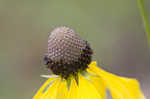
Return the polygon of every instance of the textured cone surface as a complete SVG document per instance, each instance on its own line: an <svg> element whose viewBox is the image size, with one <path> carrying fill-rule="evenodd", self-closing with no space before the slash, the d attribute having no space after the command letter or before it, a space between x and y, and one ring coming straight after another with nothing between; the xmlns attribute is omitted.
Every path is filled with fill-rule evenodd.
<svg viewBox="0 0 150 99"><path fill-rule="evenodd" d="M48 53L44 55L44 60L49 69L51 69L53 73L57 75L61 75L62 77L66 78L71 74L75 74L80 70L85 70L88 66L88 65L91 61L92 54L92 50L89 45L87 41L80 39L80 37L71 29L67 27L59 27L55 29L51 32L51 34L48 40Z"/></svg>
<svg viewBox="0 0 150 99"><path fill-rule="evenodd" d="M48 57L57 62L58 61L62 60L64 62L69 63L73 61L77 61L79 56L80 56L81 53L83 48L85 48L86 45L84 41L80 39L78 35L71 29L67 27L59 27L57 28L52 31L50 37L49 35L48 44Z"/></svg>

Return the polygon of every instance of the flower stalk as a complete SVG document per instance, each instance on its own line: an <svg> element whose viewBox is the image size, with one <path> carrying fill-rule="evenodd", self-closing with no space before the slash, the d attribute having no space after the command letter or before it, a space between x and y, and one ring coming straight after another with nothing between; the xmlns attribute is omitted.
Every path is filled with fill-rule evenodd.
<svg viewBox="0 0 150 99"><path fill-rule="evenodd" d="M147 35L147 39L149 47L150 49L150 29L149 22L146 11L144 5L144 1L142 0L138 0L139 8L140 8L141 16L143 20L144 25L146 34Z"/></svg>

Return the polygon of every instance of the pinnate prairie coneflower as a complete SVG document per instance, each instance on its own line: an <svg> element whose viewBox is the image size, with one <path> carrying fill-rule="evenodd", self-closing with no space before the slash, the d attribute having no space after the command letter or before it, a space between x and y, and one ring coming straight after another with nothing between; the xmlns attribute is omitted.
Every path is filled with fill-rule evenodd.
<svg viewBox="0 0 150 99"><path fill-rule="evenodd" d="M117 76L113 74L107 72L98 67L95 61L92 61L92 56L93 52L88 42L84 40L83 40L71 29L67 27L58 27L52 31L50 37L49 35L48 44L48 51L49 52L44 55L44 60L47 66L53 73L53 75L43 75L43 76L48 78L48 79L42 86L38 91L33 98L34 99L106 99L106 90L109 90L113 99L145 99L145 98L142 92L141 92L139 84L137 80L129 78Z"/></svg>

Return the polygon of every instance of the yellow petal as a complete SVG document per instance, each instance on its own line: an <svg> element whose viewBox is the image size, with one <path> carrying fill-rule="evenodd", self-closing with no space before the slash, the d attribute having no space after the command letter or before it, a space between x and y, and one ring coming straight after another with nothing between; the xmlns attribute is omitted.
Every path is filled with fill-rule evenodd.
<svg viewBox="0 0 150 99"><path fill-rule="evenodd" d="M56 99L58 87L60 83L60 78L56 78L58 79L48 88L46 92L44 92L41 99Z"/></svg>
<svg viewBox="0 0 150 99"><path fill-rule="evenodd" d="M139 87L139 86L138 82L134 79L131 79L127 78L114 75L110 73L106 72L105 71L101 69L96 66L96 62L92 62L90 65L90 70L94 72L96 72L96 74L102 77L105 82L105 83L108 87L112 95L113 99L145 99L145 98Z"/></svg>
<svg viewBox="0 0 150 99"><path fill-rule="evenodd" d="M59 83L58 89L57 90L57 94L55 99L66 99L67 98L68 92L67 84L66 80L61 81L63 80L61 80Z"/></svg>
<svg viewBox="0 0 150 99"><path fill-rule="evenodd" d="M74 77L71 81L71 85L68 93L67 99L79 99L77 97L77 93L78 87L75 80L74 81Z"/></svg>
<svg viewBox="0 0 150 99"><path fill-rule="evenodd" d="M75 99L102 99L102 98L98 92L97 90L92 83L93 82L91 82L84 77L80 75L79 76L79 84L77 92L77 98Z"/></svg>
<svg viewBox="0 0 150 99"><path fill-rule="evenodd" d="M99 75L93 74L95 73L89 70L87 70L88 72L92 74L92 75L87 76L90 78L90 79L92 83L95 87L99 93L101 95L102 99L106 99L106 86L104 80L103 81L102 77L98 76Z"/></svg>
<svg viewBox="0 0 150 99"><path fill-rule="evenodd" d="M143 93L141 92L139 83L138 82L136 79L134 79L122 77L119 78L122 79L125 83L126 81L126 85L127 84L129 89L134 92L134 94L138 95L135 97L140 97L136 99L146 99ZM139 89L139 90L138 91L138 89Z"/></svg>
<svg viewBox="0 0 150 99"><path fill-rule="evenodd" d="M51 83L52 80L54 80L54 78L49 78L42 86L37 92L33 98L34 99L42 99L42 96L44 88L50 83Z"/></svg>

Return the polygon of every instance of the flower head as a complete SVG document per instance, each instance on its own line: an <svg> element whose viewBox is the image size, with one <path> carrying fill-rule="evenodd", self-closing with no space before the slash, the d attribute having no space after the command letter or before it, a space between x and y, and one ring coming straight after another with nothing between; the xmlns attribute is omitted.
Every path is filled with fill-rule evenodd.
<svg viewBox="0 0 150 99"><path fill-rule="evenodd" d="M67 27L58 27L52 31L50 37L49 35L48 44L48 52L44 57L46 63L49 69L51 69L54 74L59 75L64 78L68 78L71 75L77 75L75 74L79 71L85 70L91 62L92 50L87 42L88 41L81 40L79 36L71 29Z"/></svg>
<svg viewBox="0 0 150 99"><path fill-rule="evenodd" d="M43 76L48 78L48 79L38 91L33 98L34 99L106 99L106 90L109 90L111 94L113 99L146 99L140 90L138 82L134 79L117 76L113 74L107 72L103 70L97 66L96 62L91 62L92 54L92 50L90 46L87 41L80 39L80 37L71 29L67 27L58 27L52 31L50 37L49 35L48 44L48 51L49 52L44 55L44 60L48 68L52 71L54 75L43 75Z"/></svg>

